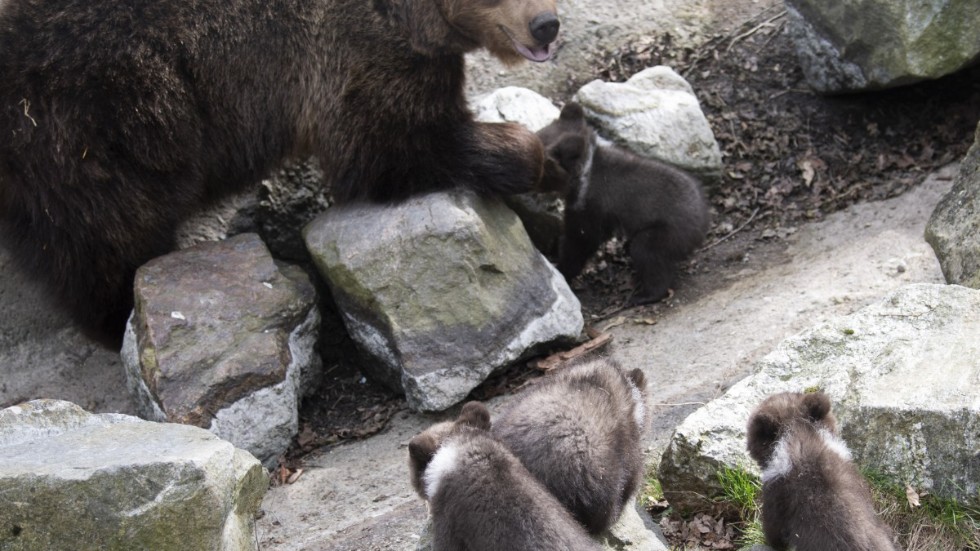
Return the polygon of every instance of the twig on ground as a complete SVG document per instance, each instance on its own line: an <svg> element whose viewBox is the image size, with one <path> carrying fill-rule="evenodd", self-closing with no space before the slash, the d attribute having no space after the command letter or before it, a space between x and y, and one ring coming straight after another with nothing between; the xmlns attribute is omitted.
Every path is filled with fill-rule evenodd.
<svg viewBox="0 0 980 551"><path fill-rule="evenodd" d="M590 353L608 344L612 339L611 333L604 333L570 350L559 352L533 363L534 367L540 370L548 372L560 367L572 360Z"/></svg>
<svg viewBox="0 0 980 551"><path fill-rule="evenodd" d="M732 38L725 50L727 54L737 42L749 37L764 28L771 26L772 23L778 19L786 15L786 11L784 10L771 18L757 25L748 31L747 31Z"/></svg>
<svg viewBox="0 0 980 551"><path fill-rule="evenodd" d="M760 209L759 207L754 209L749 218L738 227L733 230L726 235L722 237L710 244L702 248L699 252L703 252L708 250L732 237L750 224L754 220Z"/></svg>

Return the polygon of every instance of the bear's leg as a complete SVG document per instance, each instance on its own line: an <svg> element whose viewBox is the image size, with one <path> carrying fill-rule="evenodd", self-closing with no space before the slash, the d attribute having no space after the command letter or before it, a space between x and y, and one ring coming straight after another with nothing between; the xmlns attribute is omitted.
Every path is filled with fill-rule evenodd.
<svg viewBox="0 0 980 551"><path fill-rule="evenodd" d="M639 287L630 300L631 305L647 304L661 300L668 295L670 286L674 277L674 265L670 252L666 247L668 243L666 232L663 228L656 227L643 230L631 237L628 247L638 277Z"/></svg>
<svg viewBox="0 0 980 551"><path fill-rule="evenodd" d="M29 203L7 210L2 217L4 241L24 270L52 290L51 297L54 305L67 312L88 336L111 348L119 348L125 323L133 307L133 280L136 269L143 263L174 248L174 234L178 221L186 212L164 182L146 189L160 189L159 199L144 195L138 185L125 186L103 181L95 183L87 181L76 189L88 190L88 198L67 192L52 193L45 187L36 204Z"/></svg>
<svg viewBox="0 0 980 551"><path fill-rule="evenodd" d="M598 221L592 219L584 212L566 209L565 222L565 231L560 247L560 255L558 268L565 278L569 281L580 274L586 263L599 247L608 237L600 228Z"/></svg>
<svg viewBox="0 0 980 551"><path fill-rule="evenodd" d="M461 160L465 164L461 169L469 173L468 183L477 192L483 194L515 194L531 191L537 188L543 175L545 158L543 146L537 135L521 125L514 123L488 123L476 122L471 139L465 146Z"/></svg>

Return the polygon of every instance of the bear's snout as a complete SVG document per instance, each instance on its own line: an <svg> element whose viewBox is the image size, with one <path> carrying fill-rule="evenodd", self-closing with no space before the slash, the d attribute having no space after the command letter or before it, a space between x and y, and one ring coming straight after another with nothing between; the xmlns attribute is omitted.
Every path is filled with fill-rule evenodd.
<svg viewBox="0 0 980 551"><path fill-rule="evenodd" d="M533 18L529 24L529 30L531 35L538 43L543 45L550 44L557 36L559 30L560 24L559 20L555 14L551 12L544 12Z"/></svg>

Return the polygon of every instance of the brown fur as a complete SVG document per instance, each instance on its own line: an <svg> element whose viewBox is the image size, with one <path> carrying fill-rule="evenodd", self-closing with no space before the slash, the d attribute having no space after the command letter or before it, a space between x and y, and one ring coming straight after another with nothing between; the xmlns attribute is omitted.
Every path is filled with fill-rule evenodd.
<svg viewBox="0 0 980 551"><path fill-rule="evenodd" d="M528 472L506 447L489 433L490 423L489 413L478 401L465 404L457 421L437 424L416 436L409 443L411 481L419 495L429 502L433 526L433 550L486 551L505 549L512 550L571 551L600 549L552 496ZM456 452L448 467L444 465L437 482L427 479L426 471L440 461L436 458L440 449L451 449ZM431 481L434 488L426 486Z"/></svg>
<svg viewBox="0 0 980 551"><path fill-rule="evenodd" d="M571 102L562 110L560 118L538 132L547 151L547 169L543 188L563 192L566 198L565 227L558 268L567 279L575 278L601 244L615 234L620 234L627 239L630 254L639 279L639 289L630 300L631 304L654 302L666 296L675 277L676 263L690 255L703 241L709 225L708 211L700 184L692 175L666 164L636 156L613 146L598 145L596 133L586 124L582 107Z"/></svg>
<svg viewBox="0 0 980 551"><path fill-rule="evenodd" d="M99 334L117 338L132 306L131 280L138 265L173 248L176 224L203 206L257 182L288 156L317 155L337 199L395 200L414 193L448 187L467 187L482 193L515 193L534 187L544 168L540 139L519 125L477 123L467 109L463 91L464 53L482 47L511 64L520 58L518 47L540 59L549 56L557 27L554 0L228 0L220 3L201 0L128 1L8 0L0 3L0 219L0 235L26 270L53 288L62 303L82 325Z"/></svg>
<svg viewBox="0 0 980 551"><path fill-rule="evenodd" d="M781 393L768 397L751 416L748 425L748 447L750 454L764 471L763 498L763 529L769 544L778 549L794 548L798 551L897 551L891 530L877 517L867 483L851 461L842 442L827 437L837 437L836 421L832 413L829 397L821 392L807 394L795 393Z"/></svg>
<svg viewBox="0 0 980 551"><path fill-rule="evenodd" d="M642 438L648 423L645 381L642 371L635 369L626 374L609 359L601 358L563 368L515 398L494 424L493 432L577 519L594 535L613 525L638 488L643 472ZM638 389L642 407L637 404L632 391L633 386Z"/></svg>

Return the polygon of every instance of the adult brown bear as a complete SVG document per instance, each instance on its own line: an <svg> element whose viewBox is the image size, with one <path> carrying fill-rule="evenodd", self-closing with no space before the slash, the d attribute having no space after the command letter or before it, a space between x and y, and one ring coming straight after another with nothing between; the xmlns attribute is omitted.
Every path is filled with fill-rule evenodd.
<svg viewBox="0 0 980 551"><path fill-rule="evenodd" d="M132 306L131 282L138 265L173 248L176 224L201 207L258 181L288 156L317 155L338 199L392 200L439 187L466 186L482 193L514 193L532 188L541 178L544 154L537 136L517 125L475 123L463 96L464 52L484 47L505 62L548 59L558 28L554 0L131 0L127 1L7 0L0 2L0 231L8 247L29 272L50 286L79 323L96 334L116 339Z"/></svg>

